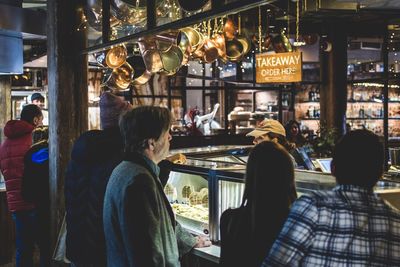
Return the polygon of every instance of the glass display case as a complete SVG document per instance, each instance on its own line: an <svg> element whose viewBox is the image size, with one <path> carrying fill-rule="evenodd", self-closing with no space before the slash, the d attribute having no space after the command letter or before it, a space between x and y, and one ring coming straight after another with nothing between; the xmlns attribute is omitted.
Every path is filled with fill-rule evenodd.
<svg viewBox="0 0 400 267"><path fill-rule="evenodd" d="M173 164L168 181L164 189L167 196L176 215L176 219L185 228L193 234L207 234L213 242L218 243L220 239L219 228L219 222L221 214L228 208L235 208L240 206L244 189L244 178L247 158L252 146L218 146L214 147L192 148L171 151L172 154L181 153L186 156L186 163ZM315 190L328 190L333 188L336 184L335 179L331 174L313 171L295 170L295 179L298 196L309 193ZM383 195L390 191L390 197L395 193L397 200L400 193L400 183L384 180L378 182L376 191Z"/></svg>

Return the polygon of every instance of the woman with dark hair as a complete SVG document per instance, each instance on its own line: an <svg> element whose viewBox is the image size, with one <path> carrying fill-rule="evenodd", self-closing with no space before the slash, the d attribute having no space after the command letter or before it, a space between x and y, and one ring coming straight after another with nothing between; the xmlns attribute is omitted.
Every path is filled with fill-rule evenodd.
<svg viewBox="0 0 400 267"><path fill-rule="evenodd" d="M306 141L306 140L302 134L300 128L300 123L295 120L290 120L285 126L286 134L286 138L288 142L294 145L296 146L294 147L301 147L305 145Z"/></svg>
<svg viewBox="0 0 400 267"><path fill-rule="evenodd" d="M294 170L292 160L285 148L275 142L265 141L255 146L249 156L246 172L245 188L241 206L236 209L228 209L222 214L220 226L221 234L221 253L220 264L223 266L260 266L280 231L287 217L291 205L297 197L294 181Z"/></svg>

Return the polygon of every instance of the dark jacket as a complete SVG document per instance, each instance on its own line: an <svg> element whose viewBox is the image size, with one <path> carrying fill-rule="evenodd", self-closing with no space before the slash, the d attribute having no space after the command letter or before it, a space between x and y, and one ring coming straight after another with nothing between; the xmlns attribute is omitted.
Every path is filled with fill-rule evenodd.
<svg viewBox="0 0 400 267"><path fill-rule="evenodd" d="M37 213L47 216L49 212L49 160L48 141L42 141L32 146L25 155L24 160L24 172L22 180L22 195L25 201L34 203L36 207Z"/></svg>
<svg viewBox="0 0 400 267"><path fill-rule="evenodd" d="M264 229L262 229L254 239L250 231L251 227L250 222L250 216L251 216L246 207L240 207L235 209L229 209L223 212L221 216L220 223L221 247L220 266L230 267L234 266L259 267L277 237L283 224L283 222L272 223L270 226L266 224ZM277 218L270 217L271 222Z"/></svg>
<svg viewBox="0 0 400 267"><path fill-rule="evenodd" d="M50 266L50 210L49 187L49 160L48 141L42 141L34 145L29 149L24 158L24 172L22 180L22 195L25 200L29 202L33 202L35 204L38 221L38 232L39 230L38 240L40 243L40 250L41 260L46 266Z"/></svg>
<svg viewBox="0 0 400 267"><path fill-rule="evenodd" d="M66 241L67 249L66 253L68 259L75 263L92 264L95 266L104 266L106 262L105 249L105 244L102 219L103 215L103 206L105 190L111 173L115 166L121 162L123 146L118 127L112 129L88 131L80 136L74 145L67 171L65 182L65 196L66 208L67 236Z"/></svg>
<svg viewBox="0 0 400 267"><path fill-rule="evenodd" d="M32 139L31 134L34 129L34 125L28 123L22 120L12 120L7 122L4 128L4 133L7 138L0 147L0 168L5 180L7 199L8 207L11 212L30 210L34 209L34 204L25 201L21 194L22 179L24 168L24 157L26 153L30 148L32 144Z"/></svg>
<svg viewBox="0 0 400 267"><path fill-rule="evenodd" d="M128 158L119 164L114 170L107 186L104 204L104 212L103 216L107 247L107 259L108 267L173 267L180 266L177 239L175 232L175 221L172 209L164 193L160 180L158 179L159 169L152 161L139 154Z"/></svg>

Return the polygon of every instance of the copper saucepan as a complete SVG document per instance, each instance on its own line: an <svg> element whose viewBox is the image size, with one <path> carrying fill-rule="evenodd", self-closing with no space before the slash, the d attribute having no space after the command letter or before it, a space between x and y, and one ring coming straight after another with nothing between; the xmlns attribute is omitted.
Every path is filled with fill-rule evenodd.
<svg viewBox="0 0 400 267"><path fill-rule="evenodd" d="M227 40L232 40L234 38L237 31L237 28L234 23L233 20L229 19L225 22L223 30L225 36Z"/></svg>
<svg viewBox="0 0 400 267"><path fill-rule="evenodd" d="M227 59L226 52L226 45L225 38L223 34L216 34L213 38L214 43L216 47L218 50L218 54L219 58L220 58L224 61L228 60Z"/></svg>

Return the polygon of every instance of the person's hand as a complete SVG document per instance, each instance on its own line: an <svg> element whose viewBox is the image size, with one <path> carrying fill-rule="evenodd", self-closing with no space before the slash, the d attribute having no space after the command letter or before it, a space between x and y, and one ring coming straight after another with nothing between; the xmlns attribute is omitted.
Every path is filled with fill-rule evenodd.
<svg viewBox="0 0 400 267"><path fill-rule="evenodd" d="M196 242L197 240L195 247L196 248L208 247L212 245L212 244L208 236L202 235L198 236L196 236Z"/></svg>

